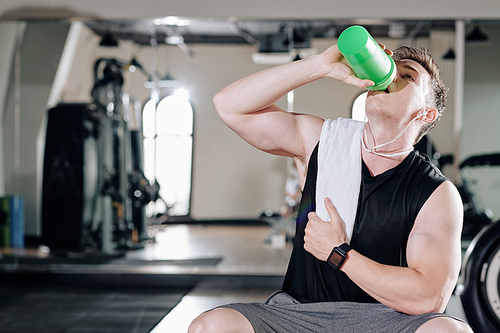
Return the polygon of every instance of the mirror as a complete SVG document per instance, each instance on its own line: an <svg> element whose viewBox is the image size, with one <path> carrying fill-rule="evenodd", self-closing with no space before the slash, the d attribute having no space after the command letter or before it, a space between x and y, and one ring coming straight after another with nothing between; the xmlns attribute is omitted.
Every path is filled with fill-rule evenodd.
<svg viewBox="0 0 500 333"><path fill-rule="evenodd" d="M190 198L189 218L194 220L237 219L255 218L258 210L279 211L284 202L287 160L261 153L244 142L222 124L215 111L211 99L221 88L242 77L284 61L320 52L335 42L339 32L355 22L346 20L215 20L175 17L167 17L162 19L85 21L52 20L40 21L1 21L0 26L1 56L0 102L2 106L2 173L0 184L4 193L15 193L24 197L26 204L26 234L40 236L40 203L36 196L41 190L41 175L47 110L58 103L88 103L92 101L91 91L95 82L94 67L97 59L114 59L121 63L123 83L121 89L135 105L133 109L142 111L147 101L155 94L165 94L173 87L160 87L159 82L175 80L189 92L193 118L192 153L192 179ZM465 44L465 79L463 129L460 144L460 158L499 150L495 127L497 102L496 84L498 71L496 58L500 23L496 21L480 21L464 25L466 32L478 26L490 39L488 45ZM430 134L441 154L454 153L454 94L455 60L443 56L455 48L455 22L451 20L412 20L390 21L378 20L366 25L376 39L391 48L406 44L428 47L438 61L450 90L446 112L439 124ZM349 117L352 103L361 90L325 80L295 90L293 109L297 112L311 112L326 118ZM498 181L494 180L478 189L486 199L485 205L498 215ZM176 163L166 151L164 164ZM285 109L289 106L284 98L277 103ZM156 81L155 90L147 85Z"/></svg>

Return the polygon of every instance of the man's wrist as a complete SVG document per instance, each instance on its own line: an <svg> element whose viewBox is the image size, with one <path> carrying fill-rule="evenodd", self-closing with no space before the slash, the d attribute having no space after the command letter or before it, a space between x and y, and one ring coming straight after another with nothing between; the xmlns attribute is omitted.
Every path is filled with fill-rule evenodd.
<svg viewBox="0 0 500 333"><path fill-rule="evenodd" d="M328 76L332 69L331 66L331 59L328 58L325 54L321 53L320 53L304 59L310 62L312 62L307 66L310 68L314 68L314 73L310 76L314 79L312 81L324 78Z"/></svg>
<svg viewBox="0 0 500 333"><path fill-rule="evenodd" d="M338 270L340 270L348 257L348 253L352 248L351 246L346 243L344 243L339 246L334 248L330 254L327 260L327 263L334 268Z"/></svg>

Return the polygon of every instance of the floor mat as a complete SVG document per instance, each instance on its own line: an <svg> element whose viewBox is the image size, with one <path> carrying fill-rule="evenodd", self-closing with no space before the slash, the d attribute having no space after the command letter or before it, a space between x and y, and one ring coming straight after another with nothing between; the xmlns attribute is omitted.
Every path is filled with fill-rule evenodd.
<svg viewBox="0 0 500 333"><path fill-rule="evenodd" d="M148 260L132 259L122 258L118 259L110 258L78 258L56 257L43 258L23 257L3 256L0 260L0 264L14 264L14 263L22 265L63 265L67 264L74 265L106 265L104 264L120 265L159 266L166 265L189 266L216 266L222 259L222 257L199 258L189 259Z"/></svg>
<svg viewBox="0 0 500 333"><path fill-rule="evenodd" d="M85 333L89 332L100 333L138 333L149 332L169 312L177 305L189 289L158 289L132 288L122 289L40 286L20 286L2 285L0 289L0 332L7 333L36 332L41 333Z"/></svg>

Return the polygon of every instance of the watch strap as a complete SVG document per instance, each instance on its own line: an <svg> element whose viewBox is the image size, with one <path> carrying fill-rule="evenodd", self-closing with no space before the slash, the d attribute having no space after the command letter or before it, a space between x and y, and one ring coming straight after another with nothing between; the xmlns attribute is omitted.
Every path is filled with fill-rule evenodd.
<svg viewBox="0 0 500 333"><path fill-rule="evenodd" d="M347 257L347 253L353 248L349 245L350 244L344 243L339 246L334 248L330 254L327 260L327 263L331 266L338 270L341 268Z"/></svg>
<svg viewBox="0 0 500 333"><path fill-rule="evenodd" d="M345 243L344 243L342 244L338 247L338 248L344 252L346 255L352 248L349 244Z"/></svg>

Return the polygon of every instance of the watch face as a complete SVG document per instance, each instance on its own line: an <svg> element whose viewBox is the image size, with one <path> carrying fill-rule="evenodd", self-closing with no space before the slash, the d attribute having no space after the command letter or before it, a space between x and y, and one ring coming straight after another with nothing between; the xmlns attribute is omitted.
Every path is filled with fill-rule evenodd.
<svg viewBox="0 0 500 333"><path fill-rule="evenodd" d="M336 251L334 251L329 259L332 264L334 264L337 268L341 262L343 258L343 256Z"/></svg>

